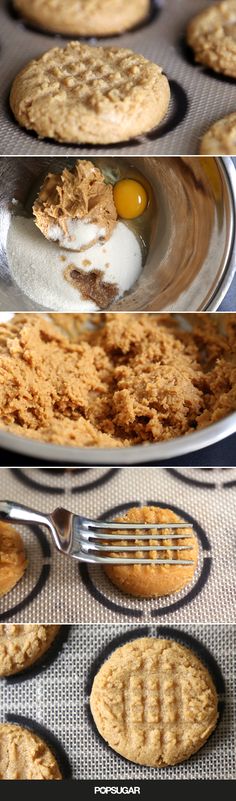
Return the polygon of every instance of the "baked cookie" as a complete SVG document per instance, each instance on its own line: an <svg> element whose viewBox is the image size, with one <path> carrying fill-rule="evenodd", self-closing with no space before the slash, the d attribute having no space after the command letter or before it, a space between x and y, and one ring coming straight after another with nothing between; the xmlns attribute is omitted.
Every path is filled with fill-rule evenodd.
<svg viewBox="0 0 236 801"><path fill-rule="evenodd" d="M53 754L45 742L31 731L18 725L9 723L0 724L0 780L61 780L62 776L55 758Z"/></svg>
<svg viewBox="0 0 236 801"><path fill-rule="evenodd" d="M0 522L0 596L7 594L17 583L22 577L25 571L27 565L27 561L23 543L20 535L12 525L4 522Z"/></svg>
<svg viewBox="0 0 236 801"><path fill-rule="evenodd" d="M150 541L144 541L146 545L153 545L153 550L145 554L141 549L142 541L139 533L139 540L136 540L137 550L134 556L139 557L146 556L151 558L186 559L192 559L194 564L186 565L145 565L140 564L116 565L106 564L103 569L109 578L121 591L133 596L146 597L164 596L176 592L184 587L191 581L197 565L198 553L198 542L191 529L181 529L181 518L170 510L157 507L145 507L141 508L132 508L123 516L116 518L115 522L130 523L163 523L163 529L159 533L162 535L166 534L166 540L162 541L158 539L158 532L154 529L150 531ZM183 551L174 551L168 550L168 545L191 546L191 550ZM180 527L172 532L164 528L164 523L175 523L180 521ZM184 539L171 541L167 538L169 533L178 534L187 534ZM118 544L124 544L124 552L120 555L128 556L125 546L129 543L125 539ZM155 544L166 546L166 550L157 552L155 548ZM114 558L119 554L113 553Z"/></svg>
<svg viewBox="0 0 236 801"><path fill-rule="evenodd" d="M172 640L148 638L140 638L128 643L114 651L98 672L93 684L90 702L93 718L100 734L117 753L131 761L146 766L161 767L177 764L188 758L202 747L216 726L218 715L218 700L214 684L208 671L192 651Z"/></svg>
<svg viewBox="0 0 236 801"><path fill-rule="evenodd" d="M170 98L169 84L160 67L130 50L98 47L94 47L76 42L70 42L63 48L53 48L38 59L32 61L19 73L14 81L10 95L10 103L12 111L20 125L30 130L35 130L40 137L49 137L60 142L96 144L106 144L124 141L144 133L157 126L166 113Z"/></svg>
<svg viewBox="0 0 236 801"><path fill-rule="evenodd" d="M36 26L57 33L61 33L65 35L92 36L106 36L120 33L141 23L147 16L150 10L150 0L103 0L67 0L33 0L13 0L14 7L27 21Z"/></svg>
<svg viewBox="0 0 236 801"><path fill-rule="evenodd" d="M208 7L192 19L187 28L187 42L193 48L195 55L195 60L209 67L215 71L215 72L236 78L236 0L224 0L224 1Z"/></svg>
<svg viewBox="0 0 236 801"><path fill-rule="evenodd" d="M42 657L50 647L60 628L58 625L7 624L6 624L0 624L0 676L4 676L13 675L28 668Z"/></svg>
<svg viewBox="0 0 236 801"><path fill-rule="evenodd" d="M201 140L200 151L201 154L222 155L236 155L236 112L234 112L229 115L215 122L205 134Z"/></svg>

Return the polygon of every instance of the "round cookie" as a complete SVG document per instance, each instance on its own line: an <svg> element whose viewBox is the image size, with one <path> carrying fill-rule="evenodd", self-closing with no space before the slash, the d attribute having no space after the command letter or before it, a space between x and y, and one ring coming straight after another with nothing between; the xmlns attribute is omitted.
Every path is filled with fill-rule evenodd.
<svg viewBox="0 0 236 801"><path fill-rule="evenodd" d="M200 151L202 155L208 154L213 155L236 155L236 112L234 112L229 115L215 122L205 134L201 140Z"/></svg>
<svg viewBox="0 0 236 801"><path fill-rule="evenodd" d="M27 561L23 543L21 536L12 525L4 522L0 522L0 597L8 593L17 583L22 577L25 571L27 565Z"/></svg>
<svg viewBox="0 0 236 801"><path fill-rule="evenodd" d="M0 780L58 780L62 779L61 773L55 758L53 754L45 742L31 731L18 725L9 723L0 724Z"/></svg>
<svg viewBox="0 0 236 801"><path fill-rule="evenodd" d="M128 643L114 651L98 672L93 684L90 702L93 718L100 734L115 751L125 758L141 765L160 767L177 764L188 758L202 747L216 726L218 715L218 703L217 694L211 677L207 669L191 650L171 640L148 638L140 638Z"/></svg>
<svg viewBox="0 0 236 801"><path fill-rule="evenodd" d="M193 564L189 565L145 565L140 564L116 565L106 564L103 569L109 578L121 591L133 596L147 598L164 596L178 591L184 587L191 581L197 565L198 555L198 542L191 529L181 529L181 518L169 509L162 509L158 507L144 507L142 508L132 508L123 516L116 518L115 522L130 523L175 523L180 522L180 527L172 532L163 528L159 533L163 536L166 532L166 540L158 541L158 532L154 529L150 531L150 540L145 542L146 545L153 545L153 550L145 554L141 549L140 544L137 540L137 550L134 556L139 557L143 555L152 558L189 559L193 560ZM192 545L191 550L183 551L168 551L168 545ZM186 534L186 538L172 541L168 539L168 533L179 534ZM162 546L166 545L166 551L155 552L155 544L159 542ZM125 546L128 544L124 534L124 540L116 544L120 545L124 543L124 552L119 555L128 556ZM191 535L192 539L188 539ZM114 557L118 555L114 553Z"/></svg>
<svg viewBox="0 0 236 801"><path fill-rule="evenodd" d="M18 74L13 83L10 95L10 104L14 115L19 124L27 129L36 131L41 138L49 137L59 142L95 144L108 144L128 140L133 137L143 134L158 125L166 113L170 98L169 84L160 67L130 50L89 46L78 42L70 42L63 48L53 48L38 59L32 61Z"/></svg>
<svg viewBox="0 0 236 801"><path fill-rule="evenodd" d="M208 7L192 19L187 28L187 41L194 51L195 55L195 60L209 67L215 71L235 78L236 76L236 0L224 0L224 1Z"/></svg>
<svg viewBox="0 0 236 801"><path fill-rule="evenodd" d="M150 10L150 0L103 0L65 0L29 0L14 0L13 4L16 10L30 23L46 30L66 35L91 36L106 36L120 33L133 27L144 21Z"/></svg>
<svg viewBox="0 0 236 801"><path fill-rule="evenodd" d="M28 668L42 657L48 651L60 628L61 627L57 625L10 624L0 624L0 676L6 676L13 675Z"/></svg>

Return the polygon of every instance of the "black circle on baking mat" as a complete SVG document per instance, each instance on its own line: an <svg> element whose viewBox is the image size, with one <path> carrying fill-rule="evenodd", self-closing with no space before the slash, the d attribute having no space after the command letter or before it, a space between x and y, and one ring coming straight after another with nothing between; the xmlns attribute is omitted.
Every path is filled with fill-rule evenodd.
<svg viewBox="0 0 236 801"><path fill-rule="evenodd" d="M71 33L72 34L55 33L45 28L40 28L36 23L34 24L26 19L14 8L12 0L6 0L6 5L9 14L14 20L19 22L25 29L41 35L49 36L54 39L58 39L59 36L63 40L74 40L96 44L97 41L100 45L102 40L118 39L125 35L135 33L141 30L144 30L152 24L159 15L162 9L162 4L161 0L150 0L150 9L145 19L137 24L135 24L130 28L116 34L103 36L81 36Z"/></svg>
<svg viewBox="0 0 236 801"><path fill-rule="evenodd" d="M27 729L42 739L51 750L58 764L63 779L68 779L72 778L72 770L70 762L66 752L64 748L56 736L44 726L26 716L17 715L10 713L6 715L6 722L18 725Z"/></svg>
<svg viewBox="0 0 236 801"><path fill-rule="evenodd" d="M10 468L11 471L16 479L25 486L38 491L42 491L48 494L65 494L69 487L52 486L49 480L51 470L54 478L56 474L67 475L67 471L62 468L52 469L54 468ZM88 479L87 483L81 484L79 482L79 475L86 474L86 478L92 475L90 471L97 468L77 468L72 472L75 473L78 481L77 485L70 487L71 494L81 494L87 492L112 480L114 475L118 472L119 468L100 468L105 471L102 475L92 480ZM38 469L41 473L46 472L48 479L48 484L41 482L38 476Z"/></svg>
<svg viewBox="0 0 236 801"><path fill-rule="evenodd" d="M194 472L194 477L186 475L185 468L171 468L170 474L173 474L174 478L190 486L193 486L208 490L213 490L217 489L217 485L216 481L214 477L220 473L223 475L227 472L234 468L199 468L197 472L198 478L195 478L196 469ZM221 488L230 488L236 485L236 479L231 481L221 481ZM208 477L208 473L212 473L212 478L211 475L207 481L205 477ZM204 478L200 478L201 474L203 474Z"/></svg>
<svg viewBox="0 0 236 801"><path fill-rule="evenodd" d="M204 551L211 552L211 546L205 531L195 518L175 505L169 503L167 507L180 516L185 521L192 524L194 530L197 534L202 546L203 552L203 561L201 573L190 590L186 587L186 594L181 598L169 604L165 603L160 607L151 611L151 617L155 618L167 615L187 605L201 592L209 577L211 568L212 561L211 556L204 554ZM106 597L101 590L98 589L94 583L91 573L86 563L81 563L78 567L82 581L87 590L94 599L112 612L117 612L127 617L143 618L143 609L134 608L120 604ZM128 511L131 507L152 506L158 506L163 509L166 508L166 503L149 500L142 502L133 500L132 502L122 504L107 510L97 520L104 521L115 518L119 514ZM145 602L145 598L140 600Z"/></svg>
<svg viewBox="0 0 236 801"><path fill-rule="evenodd" d="M187 93L180 83L173 79L168 78L171 92L171 107L167 113L163 122L150 132L145 134L145 139L149 141L155 141L174 131L183 121L187 115L189 107L189 101Z"/></svg>
<svg viewBox="0 0 236 801"><path fill-rule="evenodd" d="M0 613L0 621L8 620L13 616L27 607L40 593L48 580L51 568L49 563L43 563L41 569L40 573L35 585L25 598L20 601L11 608ZM51 548L46 536L39 526L27 524L27 528L35 535L41 547L43 559L51 557Z"/></svg>
<svg viewBox="0 0 236 801"><path fill-rule="evenodd" d="M50 646L44 654L29 667L13 675L5 676L5 682L9 685L21 683L29 679L34 678L48 669L48 667L54 663L61 652L64 644L68 639L71 627L70 625L62 624Z"/></svg>
<svg viewBox="0 0 236 801"><path fill-rule="evenodd" d="M202 747L204 747L216 731L223 715L225 704L225 683L223 675L219 666L214 656L204 644L194 636L174 627L161 625L156 628L155 637L160 638L172 639L191 649L200 660L207 668L211 676L218 695L218 709L219 715L216 727ZM112 639L90 666L86 686L87 696L91 693L93 679L102 665L117 648L131 641L144 636L149 636L150 626L140 629L135 627L124 633L112 638ZM106 752L114 754L123 762L127 764L131 761L122 756L106 742L98 730L92 715L89 702L86 702L85 709L88 723L93 730L96 738L103 746ZM193 753L189 759L193 759L197 756ZM176 767L170 765L165 769ZM150 640L154 636L150 634Z"/></svg>

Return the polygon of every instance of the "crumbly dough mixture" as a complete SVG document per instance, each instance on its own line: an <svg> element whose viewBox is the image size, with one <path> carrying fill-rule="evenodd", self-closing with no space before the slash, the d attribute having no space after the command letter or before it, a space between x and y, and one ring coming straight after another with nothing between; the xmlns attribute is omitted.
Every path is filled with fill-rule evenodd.
<svg viewBox="0 0 236 801"><path fill-rule="evenodd" d="M62 779L60 771L54 756L44 741L42 740L31 731L15 724L7 723L0 725L0 780L58 780Z"/></svg>
<svg viewBox="0 0 236 801"><path fill-rule="evenodd" d="M0 597L8 593L17 583L22 577L25 571L27 564L27 560L23 542L21 536L11 524L4 522L0 522Z"/></svg>
<svg viewBox="0 0 236 801"><path fill-rule="evenodd" d="M216 691L210 675L207 669L191 650L171 640L148 638L140 638L128 643L114 651L98 672L93 683L91 698L91 709L98 731L113 749L127 759L139 764L157 767L176 764L188 758L204 744L216 726L218 716Z"/></svg>
<svg viewBox="0 0 236 801"><path fill-rule="evenodd" d="M13 675L28 668L43 656L50 647L52 643L59 631L60 626L56 625L15 624L0 624L0 676L4 676Z"/></svg>
<svg viewBox="0 0 236 801"><path fill-rule="evenodd" d="M110 446L122 447L139 443L152 443L186 434L215 422L236 409L236 314L218 315L209 314L187 315L188 321L192 323L192 331L183 331L175 314L120 314L112 313L92 315L52 314L50 323L39 314L16 314L12 321L0 325L0 405L1 427L17 434L50 442L80 446Z"/></svg>
<svg viewBox="0 0 236 801"><path fill-rule="evenodd" d="M164 509L157 507L130 508L126 514L115 519L115 522L132 523L163 524L161 531L154 529L143 533L150 535L150 540L142 541L142 531L137 531L137 538L133 541L127 541L125 535L132 532L119 531L115 533L123 534L123 540L118 542L114 540L114 545L123 545L125 550L121 553L112 552L111 546L109 552L114 556L114 564L104 565L104 571L113 583L123 592L138 597L161 597L178 591L184 587L191 581L196 568L198 556L198 545L197 540L191 528L181 528L181 518L169 509ZM180 559L192 560L193 564L185 565L167 564L163 565L153 564L141 564L115 565L115 559L119 556L127 557L130 555L138 558L182 560ZM164 527L166 523L179 523L179 528L171 530ZM127 544L136 546L136 553L129 554L126 549ZM185 535L183 539L169 540L169 534L180 535ZM142 551L142 546L152 546L153 550L146 552ZM178 546L187 546L189 550L178 550ZM155 545L161 546L165 549L157 552ZM158 534L166 537L163 541L158 538ZM170 550L169 546L176 546L177 550Z"/></svg>
<svg viewBox="0 0 236 801"><path fill-rule="evenodd" d="M36 224L46 238L50 238L49 229L55 224L59 225L63 233L68 235L68 221L75 220L96 224L99 229L105 229L105 240L109 239L115 226L117 215L113 197L113 189L110 184L106 184L103 174L92 162L85 160L78 160L72 170L66 168L60 173L49 173L45 179L33 207L33 212ZM99 235L89 244L89 248L99 240Z"/></svg>

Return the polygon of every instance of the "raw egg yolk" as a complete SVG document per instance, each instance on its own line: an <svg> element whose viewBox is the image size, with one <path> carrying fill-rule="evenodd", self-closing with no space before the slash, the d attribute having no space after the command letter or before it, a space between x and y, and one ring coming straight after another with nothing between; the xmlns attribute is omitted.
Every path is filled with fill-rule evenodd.
<svg viewBox="0 0 236 801"><path fill-rule="evenodd" d="M114 187L114 201L118 216L124 219L133 219L138 217L143 214L148 204L148 196L146 191L142 184L133 179L123 179L116 183Z"/></svg>

